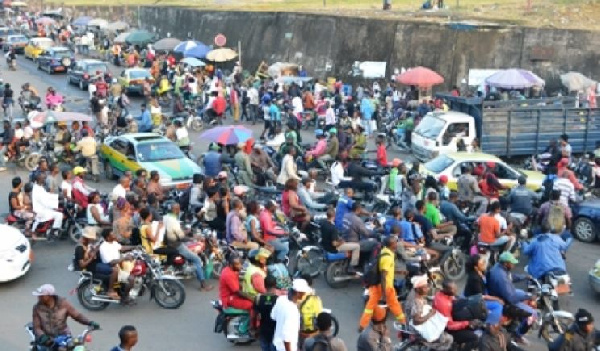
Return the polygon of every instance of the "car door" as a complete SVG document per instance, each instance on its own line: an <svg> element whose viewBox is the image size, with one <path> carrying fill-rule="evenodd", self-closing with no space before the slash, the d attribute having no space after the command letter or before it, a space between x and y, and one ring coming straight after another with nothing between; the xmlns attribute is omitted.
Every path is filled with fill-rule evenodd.
<svg viewBox="0 0 600 351"><path fill-rule="evenodd" d="M83 74L83 67L81 63L77 62L76 62L71 70L69 70L69 74L71 75L73 82L78 83L79 83Z"/></svg>
<svg viewBox="0 0 600 351"><path fill-rule="evenodd" d="M103 156L110 164L113 169L119 172L123 172L125 169L127 149L129 142L121 138L117 138L112 140L105 149L105 152Z"/></svg>
<svg viewBox="0 0 600 351"><path fill-rule="evenodd" d="M497 177L499 181L503 186L512 188L517 185L517 181L520 174L507 165L503 163L497 162L494 172Z"/></svg>
<svg viewBox="0 0 600 351"><path fill-rule="evenodd" d="M46 68L47 64L48 65L51 52L47 51L42 53L38 56L38 66L41 68Z"/></svg>

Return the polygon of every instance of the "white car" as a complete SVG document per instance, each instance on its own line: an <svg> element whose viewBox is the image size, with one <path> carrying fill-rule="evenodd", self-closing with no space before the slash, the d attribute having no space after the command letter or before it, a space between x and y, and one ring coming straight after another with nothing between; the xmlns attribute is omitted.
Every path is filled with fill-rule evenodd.
<svg viewBox="0 0 600 351"><path fill-rule="evenodd" d="M32 253L30 244L27 238L17 229L11 226L3 224L0 224L0 231L2 234L0 237L0 282L8 282L19 278L23 276L29 271L31 264L31 259Z"/></svg>

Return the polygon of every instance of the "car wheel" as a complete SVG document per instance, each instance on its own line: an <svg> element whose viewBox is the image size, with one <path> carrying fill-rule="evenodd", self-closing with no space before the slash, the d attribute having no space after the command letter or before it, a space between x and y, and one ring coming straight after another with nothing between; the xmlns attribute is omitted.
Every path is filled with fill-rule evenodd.
<svg viewBox="0 0 600 351"><path fill-rule="evenodd" d="M104 164L104 170L106 179L110 180L114 180L115 178L115 177L112 166L111 166L109 161L105 161Z"/></svg>
<svg viewBox="0 0 600 351"><path fill-rule="evenodd" d="M73 82L72 77L68 74L67 73L67 78L68 84L71 84L72 86Z"/></svg>
<svg viewBox="0 0 600 351"><path fill-rule="evenodd" d="M595 231L596 229L594 223L589 219L584 217L580 217L574 222L573 227L573 233L577 239L583 242L590 243L596 240L596 236Z"/></svg>

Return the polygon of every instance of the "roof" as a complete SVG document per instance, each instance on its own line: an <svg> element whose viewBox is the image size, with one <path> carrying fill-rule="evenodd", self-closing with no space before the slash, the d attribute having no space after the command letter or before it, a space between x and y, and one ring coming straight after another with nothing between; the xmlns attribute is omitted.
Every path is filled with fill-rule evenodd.
<svg viewBox="0 0 600 351"><path fill-rule="evenodd" d="M170 143L170 140L158 134L154 133L128 133L130 134L125 134L118 137L118 138L122 138L127 140L128 141L133 143L137 143L151 141L162 141L160 142L169 141Z"/></svg>
<svg viewBox="0 0 600 351"><path fill-rule="evenodd" d="M69 51L71 50L67 47L60 46L56 46L54 47L48 48L47 51Z"/></svg>
<svg viewBox="0 0 600 351"><path fill-rule="evenodd" d="M501 162L501 159L494 155L490 154L483 153L461 152L455 152L451 153L443 154L455 160L466 160L479 161L483 162L488 161Z"/></svg>
<svg viewBox="0 0 600 351"><path fill-rule="evenodd" d="M441 111L435 111L430 113L435 117L445 116L447 118L473 118L473 117L465 113L454 111L445 111L447 112Z"/></svg>
<svg viewBox="0 0 600 351"><path fill-rule="evenodd" d="M44 37L35 37L30 40L37 42L40 42L45 41L52 42L54 41L50 38Z"/></svg>

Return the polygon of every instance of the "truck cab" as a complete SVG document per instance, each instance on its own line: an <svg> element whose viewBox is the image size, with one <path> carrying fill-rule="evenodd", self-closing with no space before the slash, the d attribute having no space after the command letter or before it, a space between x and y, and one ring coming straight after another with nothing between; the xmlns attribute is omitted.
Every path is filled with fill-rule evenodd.
<svg viewBox="0 0 600 351"><path fill-rule="evenodd" d="M435 111L427 114L413 131L411 139L411 148L413 153L419 160L423 161L428 160L442 154L453 153L459 151L458 145L461 139L466 147L466 151L471 151L471 143L477 136L475 121L473 117L464 113L452 111L445 112L441 111Z"/></svg>

